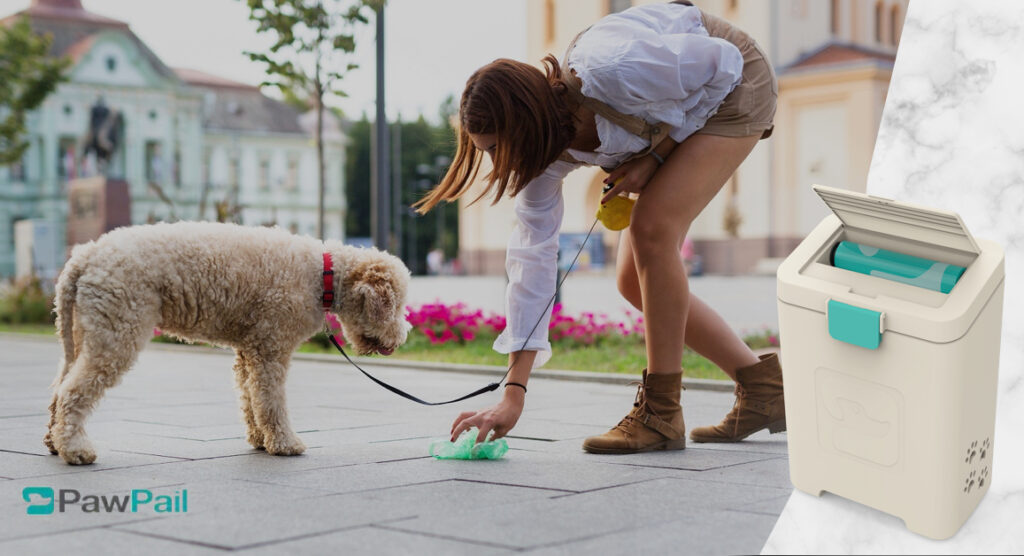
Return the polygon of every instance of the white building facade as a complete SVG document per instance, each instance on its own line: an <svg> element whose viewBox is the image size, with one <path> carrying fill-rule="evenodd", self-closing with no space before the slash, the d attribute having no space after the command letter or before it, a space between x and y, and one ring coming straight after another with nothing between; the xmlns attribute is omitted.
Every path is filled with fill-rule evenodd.
<svg viewBox="0 0 1024 556"><path fill-rule="evenodd" d="M234 221L252 225L277 224L302 234L315 234L318 202L317 160L310 115L261 94L255 87L192 71L169 69L124 23L83 10L80 0L33 0L30 7L1 21L28 16L35 31L52 36L51 54L71 58L67 78L27 120L26 138L31 145L20 163L0 168L0 278L15 274L14 223L28 219L48 222L56 228L54 250L65 253L68 180L97 174L96 157L84 153L93 108L100 104L120 115L119 144L107 165L106 176L129 183L132 224L180 220L216 220L219 203ZM343 178L345 139L337 119L330 114L325 125L325 171L327 191L325 236L342 239L345 204Z"/></svg>

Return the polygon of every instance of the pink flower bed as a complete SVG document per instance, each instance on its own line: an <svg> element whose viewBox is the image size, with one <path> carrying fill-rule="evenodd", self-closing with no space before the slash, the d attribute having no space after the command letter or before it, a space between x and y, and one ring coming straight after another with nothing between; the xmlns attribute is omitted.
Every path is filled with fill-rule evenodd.
<svg viewBox="0 0 1024 556"><path fill-rule="evenodd" d="M417 331L425 335L432 345L438 345L453 342L462 344L472 341L481 335L492 337L502 332L506 325L506 317L495 313L485 315L482 310L469 310L464 303L448 304L438 301L416 307L407 307L407 320ZM591 345L603 338L636 336L643 337L643 317L627 311L627 320L623 322L612 320L605 314L586 312L578 316L568 315L561 304L555 304L549 325L551 341L579 343Z"/></svg>
<svg viewBox="0 0 1024 556"><path fill-rule="evenodd" d="M424 334L433 345L443 344L451 342L462 343L473 341L482 330L496 335L505 328L505 317L495 314L485 316L482 310L469 310L465 304L459 303L449 305L438 301L416 307L407 307L406 320L418 331Z"/></svg>

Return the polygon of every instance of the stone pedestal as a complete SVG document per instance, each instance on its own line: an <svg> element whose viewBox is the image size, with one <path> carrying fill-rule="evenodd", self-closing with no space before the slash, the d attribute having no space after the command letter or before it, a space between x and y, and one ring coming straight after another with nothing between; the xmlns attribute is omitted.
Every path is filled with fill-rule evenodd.
<svg viewBox="0 0 1024 556"><path fill-rule="evenodd" d="M118 227L131 225L130 196L128 182L100 177L91 177L72 180L68 182L68 192L69 206L67 228L67 249L69 254L74 245L96 239L104 233Z"/></svg>

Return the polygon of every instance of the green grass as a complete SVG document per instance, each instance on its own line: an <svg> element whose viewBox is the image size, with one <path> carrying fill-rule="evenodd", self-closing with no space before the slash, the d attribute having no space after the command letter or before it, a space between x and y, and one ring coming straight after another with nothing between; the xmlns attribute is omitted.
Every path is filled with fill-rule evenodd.
<svg viewBox="0 0 1024 556"><path fill-rule="evenodd" d="M0 332L9 332L30 334L43 335L55 335L55 329L52 324L16 324L0 323Z"/></svg>
<svg viewBox="0 0 1024 556"><path fill-rule="evenodd" d="M555 343L552 358L544 368L601 372L637 374L646 366L646 353L644 344L636 338L607 341L590 346L565 343ZM507 356L494 352L491 347L494 337L482 337L465 344L455 344L431 345L423 335L412 333L407 343L396 351L389 359L394 359L461 364L477 364L503 366L507 365ZM682 365L686 377L728 380L727 376L715 365L701 356L687 349L684 354ZM0 324L0 332L11 332L44 335L54 335L54 327L48 324ZM307 341L297 351L311 353L336 353L333 347Z"/></svg>

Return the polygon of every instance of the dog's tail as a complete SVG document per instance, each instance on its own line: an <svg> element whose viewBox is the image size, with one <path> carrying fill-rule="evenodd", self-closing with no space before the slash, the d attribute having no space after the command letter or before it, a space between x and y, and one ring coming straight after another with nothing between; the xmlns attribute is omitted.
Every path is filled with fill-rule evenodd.
<svg viewBox="0 0 1024 556"><path fill-rule="evenodd" d="M54 381L53 388L58 387L71 368L77 356L73 332L73 317L78 281L85 269L89 253L94 243L90 243L76 247L61 272L56 286L54 306L54 312L56 316L56 329L63 346L63 357L58 374Z"/></svg>

